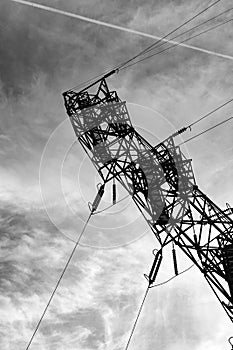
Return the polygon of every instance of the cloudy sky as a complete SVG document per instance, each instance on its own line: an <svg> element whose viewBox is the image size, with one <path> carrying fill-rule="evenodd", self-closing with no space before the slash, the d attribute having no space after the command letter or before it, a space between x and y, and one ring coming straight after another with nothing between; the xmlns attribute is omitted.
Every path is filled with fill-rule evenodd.
<svg viewBox="0 0 233 350"><path fill-rule="evenodd" d="M153 42L152 38L134 34L6 0L0 1L0 43L1 47L0 66L0 184L1 258L0 287L0 348L8 350L25 349L50 295L89 213L87 203L93 200L99 178L77 142L64 110L62 92L127 59ZM153 260L152 251L158 244L130 200L126 199L115 207L92 218L81 245L77 251L31 346L34 350L103 350L107 349L120 350L124 348L146 286L143 273L148 273ZM230 56L225 58L182 47L176 48L110 78L109 84L128 105L132 120L140 132L154 144L232 97L233 45L233 24L231 23L191 41L191 45ZM230 322L199 272L194 268L169 283L151 290L131 344L131 349L184 350L216 350L229 348L227 338L233 334ZM212 2L205 0L140 0L66 0L40 0L40 4L161 37ZM199 138L187 143L182 151L192 159L197 182L200 188L224 209L226 202L233 204L232 123L228 123ZM231 104L183 135L187 138L233 114ZM232 7L232 0L224 0L197 20L193 25ZM169 252L159 282L174 275ZM101 209L111 204L110 188L104 198ZM217 19L214 25L233 16L233 11ZM180 256L181 270L191 264ZM124 190L118 189L118 199L125 196Z"/></svg>

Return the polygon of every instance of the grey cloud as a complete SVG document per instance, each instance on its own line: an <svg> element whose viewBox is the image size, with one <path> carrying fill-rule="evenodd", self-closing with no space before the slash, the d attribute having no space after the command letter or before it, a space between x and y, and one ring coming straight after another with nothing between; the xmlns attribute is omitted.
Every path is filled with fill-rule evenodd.
<svg viewBox="0 0 233 350"><path fill-rule="evenodd" d="M51 320L45 321L41 328L41 332L48 340L49 338L49 343L54 344L54 340L56 340L57 346L65 345L64 338L66 338L66 333L69 334L69 342L71 346L72 342L76 347L78 346L84 349L99 349L99 345L105 343L105 329L104 320L101 315L101 310L95 309L83 309L85 310L74 311L71 313L63 313L62 315L58 315L56 322L55 320L51 322ZM80 337L80 333L82 333L82 329L87 330L87 334L84 338Z"/></svg>
<svg viewBox="0 0 233 350"><path fill-rule="evenodd" d="M0 6L1 31L0 38L2 47L0 62L1 95L0 100L1 124L1 159L2 195L8 179L12 186L17 183L16 190L11 191L11 203L1 203L1 285L0 343L3 349L24 348L44 307L71 250L74 244L61 236L57 228L49 221L41 207L36 209L31 206L34 201L34 189L38 190L38 168L43 148L53 130L65 117L61 92L129 57L152 42L138 37L14 4L4 0ZM110 344L113 349L122 349L130 329L143 292L143 276L150 264L148 255L155 244L153 235L146 237L131 246L109 251L95 251L82 247L74 258L60 289L34 344L36 349L67 349L66 344L72 349L94 347L101 349ZM180 49L169 55L158 57L124 74L120 74L110 81L110 86L118 88L121 98L143 104L160 111L175 127L182 126L227 99L232 86L231 75L232 63ZM93 7L93 1L75 1L41 1L40 3L111 22L158 34L177 24L189 11L190 2L180 1L119 1L97 1ZM147 348L160 345L161 349L172 348L172 343L166 343L168 329L177 336L180 349L186 343L197 348L206 339L203 333L197 334L196 327L200 332L199 317L190 305L188 292L175 287L169 291L161 292L159 304L151 302L149 309L145 309L142 332L137 333L135 349L142 347ZM217 164L222 166L227 156L220 163L218 155L231 140L229 132L222 140L220 131L215 144L214 136L206 136L205 140L187 146L193 158L198 181L204 191L209 181L209 189L219 199L231 194L231 168L224 168L212 176ZM71 126L51 147L45 171L47 190L53 191L56 199L56 189L52 185L55 175L55 162L59 157L62 144L69 138L72 142L73 132ZM224 51L230 49L231 31L217 34L212 37L210 45ZM65 210L54 201L54 210L59 219L64 216L63 227L73 230L69 216L65 217ZM102 232L91 229L89 238L98 240ZM159 121L155 118L148 123L148 129L156 130ZM26 191L32 193L26 205L20 201ZM203 2L192 2L192 9L197 9ZM113 220L115 224L126 222L124 217ZM144 125L147 112L143 112L141 120ZM201 42L204 48L209 41L204 38ZM227 326L219 343L223 344ZM74 168L68 168L67 174L74 173ZM99 220L109 223L103 215ZM75 154L79 162L81 151ZM183 311L190 310L190 317ZM227 177L227 190L224 181ZM183 303L183 309L177 309ZM79 231L79 224L74 230ZM117 233L113 238L117 241Z"/></svg>
<svg viewBox="0 0 233 350"><path fill-rule="evenodd" d="M105 315L110 312L112 320L117 320L122 315L122 322L129 325L128 312L135 307L134 295L138 293L138 282L133 281L132 286L128 285L130 277L125 275L125 266L129 272L133 267L136 271L142 267L137 260L135 249L125 248L107 252L87 250L81 247L72 261L52 304L48 313L48 320L44 322L35 344L41 341L42 349L44 340L52 349L60 340L60 347L63 343L62 339L70 343L70 348L78 344L84 349L94 348L98 349L106 342L107 336L106 329L107 325ZM39 210L27 209L2 202L1 219L2 234L0 238L0 244L4 252L4 260L1 261L0 286L1 295L0 300L11 311L6 318L3 328L3 320L0 316L2 337L1 344L6 348L19 342L26 342L22 335L29 337L31 331L40 315L72 248L73 243L64 239L54 226L50 224L43 211ZM17 313L18 321L17 325L19 332L10 340L9 333L17 330L12 312ZM124 332L124 327L118 328L117 323L113 323L117 330L112 333L118 339ZM113 257L118 266L111 265ZM83 336L79 339L79 333ZM34 306L30 309L32 302Z"/></svg>
<svg viewBox="0 0 233 350"><path fill-rule="evenodd" d="M44 74L46 78L46 85L50 88L57 89L57 83L62 92L68 82L73 80L71 76L79 76L79 81L85 79L83 71L90 75L100 69L106 69L104 66L100 68L97 57L103 57L103 64L107 64L108 56L115 57L110 53L115 51L114 47L119 40L122 34L116 36L114 32L104 28L99 28L81 21L74 20L67 17L49 13L48 12L9 2L3 2L1 5L1 20L2 30L0 36L2 47L2 53L0 63L0 77L2 82L3 90L8 96L20 96L23 94L30 94L30 90L35 78L40 74ZM93 59L97 64L93 68Z"/></svg>

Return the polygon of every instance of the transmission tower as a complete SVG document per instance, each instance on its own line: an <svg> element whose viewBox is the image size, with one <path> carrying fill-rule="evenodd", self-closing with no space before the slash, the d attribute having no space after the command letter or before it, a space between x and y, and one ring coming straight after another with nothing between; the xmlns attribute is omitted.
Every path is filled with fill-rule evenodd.
<svg viewBox="0 0 233 350"><path fill-rule="evenodd" d="M232 209L221 210L208 196L201 191L196 183L192 167L191 159L187 159L175 142L175 137L178 132L157 145L153 146L135 130L131 122L125 101L121 100L115 91L110 91L105 79L115 71L113 71L98 80L79 92L71 90L64 93L65 106L76 135L79 141L101 177L103 182L97 197L98 204L102 196L105 184L117 180L126 189L141 212L161 246L155 257L151 270L147 277L150 288L153 284L161 264L163 248L170 244L179 247L201 272L212 289L231 321L233 322L233 222L231 218ZM175 271L178 275L175 250L173 250Z"/></svg>

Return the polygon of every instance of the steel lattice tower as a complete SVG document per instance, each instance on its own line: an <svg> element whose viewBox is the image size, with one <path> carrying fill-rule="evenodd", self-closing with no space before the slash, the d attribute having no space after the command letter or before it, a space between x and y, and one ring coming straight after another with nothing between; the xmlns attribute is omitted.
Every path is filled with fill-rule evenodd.
<svg viewBox="0 0 233 350"><path fill-rule="evenodd" d="M191 160L186 158L174 141L174 135L163 142L155 146L150 145L133 127L127 109L126 102L120 100L116 92L109 90L106 80L110 73L79 92L70 90L64 93L65 106L77 138L93 163L102 179L104 184L114 179L118 180L131 196L158 240L162 248L171 243L179 247L199 269L216 295L233 323L233 222L230 216L232 209L222 210L197 187L195 180ZM157 254L148 278L150 286L154 282L161 260L161 256Z"/></svg>

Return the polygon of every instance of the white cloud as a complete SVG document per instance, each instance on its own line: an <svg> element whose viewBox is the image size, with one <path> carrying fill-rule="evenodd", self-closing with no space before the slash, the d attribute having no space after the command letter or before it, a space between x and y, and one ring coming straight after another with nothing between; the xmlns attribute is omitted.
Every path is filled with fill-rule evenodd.
<svg viewBox="0 0 233 350"><path fill-rule="evenodd" d="M42 208L38 183L40 159L47 140L56 127L66 118L61 95L61 91L121 60L146 44L140 39L127 36L77 23L43 14L22 10L16 15L11 6L10 22L13 30L6 40L11 43L11 36L20 43L20 52L14 41L14 49L18 62L11 61L8 55L10 51L5 40L5 59L8 69L6 82L13 81L15 86L23 86L24 94L9 94L2 83L0 98L2 120L1 131L1 191L2 200L1 216L1 251L3 272L1 276L1 312L0 319L1 345L3 349L24 348L38 320L73 246L73 242L65 239L49 220ZM158 244L150 231L146 236L131 244L117 249L96 249L85 246L78 249L33 343L34 349L101 349L110 348L118 350L125 345L146 285L143 273L148 273L153 259L152 250ZM142 108L133 121L162 138L176 129L185 125L229 98L229 92L232 88L231 63L177 49L116 77L109 82L111 87L117 87L121 98L155 109L157 114ZM222 348L230 334L230 322L199 274L191 270L168 284L151 290L131 346L137 349L183 349L192 348L196 350ZM69 122L50 141L42 171L43 189L51 216L72 240L76 237L88 212L86 202L96 195L94 172L89 165L83 168L79 188L77 182L77 171L83 156L80 146L74 147L65 161L62 175L63 195L61 184L61 166L65 153L75 138ZM231 202L232 191L230 154L225 154L224 150L231 147L232 135L230 126L187 145L193 159L198 184L217 200ZM114 21L137 28L165 32L170 20L169 27L175 25L200 3L158 3L154 12L150 2L137 4L138 11L132 4L105 3L100 1L100 6L93 6L90 2L79 5L83 13L101 16L106 20L115 16ZM125 243L136 237L146 227L142 221L128 222L135 217L132 207L121 214L96 216L90 224L82 242L97 247L106 244L110 246ZM231 31L218 33L200 42L230 54ZM168 254L159 282L173 274L172 265ZM193 134L215 122L214 118L194 129ZM70 10L76 10L77 2L69 2ZM188 263L179 258L179 268ZM110 204L111 198L106 195L104 204ZM27 42L27 36L22 34L22 28L32 40ZM168 120L165 124L160 117L161 113ZM218 114L219 120L226 115Z"/></svg>

